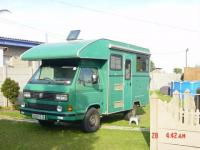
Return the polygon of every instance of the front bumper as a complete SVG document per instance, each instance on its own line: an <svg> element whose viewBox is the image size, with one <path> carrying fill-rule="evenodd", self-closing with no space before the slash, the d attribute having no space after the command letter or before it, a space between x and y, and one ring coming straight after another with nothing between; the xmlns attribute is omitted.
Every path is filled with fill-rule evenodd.
<svg viewBox="0 0 200 150"><path fill-rule="evenodd" d="M63 112L47 111L34 109L26 108L22 108L22 106L20 109L20 113L24 115L31 116L31 118L33 114L43 115L45 116L45 120L65 121L73 121L82 120L84 117L84 113L78 113L80 114L69 112Z"/></svg>

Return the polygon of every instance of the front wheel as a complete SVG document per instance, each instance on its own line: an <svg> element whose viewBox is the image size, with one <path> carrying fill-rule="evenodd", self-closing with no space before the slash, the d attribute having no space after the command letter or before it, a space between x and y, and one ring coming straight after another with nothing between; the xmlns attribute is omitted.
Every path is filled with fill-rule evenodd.
<svg viewBox="0 0 200 150"><path fill-rule="evenodd" d="M42 126L53 126L55 122L56 121L44 120L38 120L39 124Z"/></svg>
<svg viewBox="0 0 200 150"><path fill-rule="evenodd" d="M88 132L93 132L97 131L100 127L100 116L99 111L95 108L90 108L87 112L82 122L82 127L83 131Z"/></svg>

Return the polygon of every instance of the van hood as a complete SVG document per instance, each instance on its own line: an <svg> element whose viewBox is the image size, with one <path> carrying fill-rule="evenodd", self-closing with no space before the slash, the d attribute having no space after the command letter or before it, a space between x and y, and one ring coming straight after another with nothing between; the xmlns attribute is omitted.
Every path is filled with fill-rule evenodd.
<svg viewBox="0 0 200 150"><path fill-rule="evenodd" d="M49 92L53 92L64 93L68 93L71 86L69 85L60 85L44 84L30 84L30 83L26 85L24 89L24 90L33 91Z"/></svg>

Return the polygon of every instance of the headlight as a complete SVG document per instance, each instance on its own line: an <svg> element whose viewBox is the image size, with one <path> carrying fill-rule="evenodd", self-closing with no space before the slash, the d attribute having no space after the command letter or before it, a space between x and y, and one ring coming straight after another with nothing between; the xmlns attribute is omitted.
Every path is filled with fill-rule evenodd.
<svg viewBox="0 0 200 150"><path fill-rule="evenodd" d="M21 105L22 109L23 108L25 107L25 103L23 102Z"/></svg>
<svg viewBox="0 0 200 150"><path fill-rule="evenodd" d="M29 92L24 92L23 95L24 98L31 98L31 93Z"/></svg>
<svg viewBox="0 0 200 150"><path fill-rule="evenodd" d="M66 94L56 94L56 100L63 101L67 101L68 99L68 95Z"/></svg>
<svg viewBox="0 0 200 150"><path fill-rule="evenodd" d="M60 112L62 111L62 106L57 106L57 111Z"/></svg>

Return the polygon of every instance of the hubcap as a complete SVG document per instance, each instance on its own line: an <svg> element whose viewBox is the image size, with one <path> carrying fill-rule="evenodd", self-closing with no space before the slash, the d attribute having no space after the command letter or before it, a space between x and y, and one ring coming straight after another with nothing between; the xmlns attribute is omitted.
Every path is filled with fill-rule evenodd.
<svg viewBox="0 0 200 150"><path fill-rule="evenodd" d="M97 116L96 115L92 115L89 120L90 126L95 126L97 123Z"/></svg>

